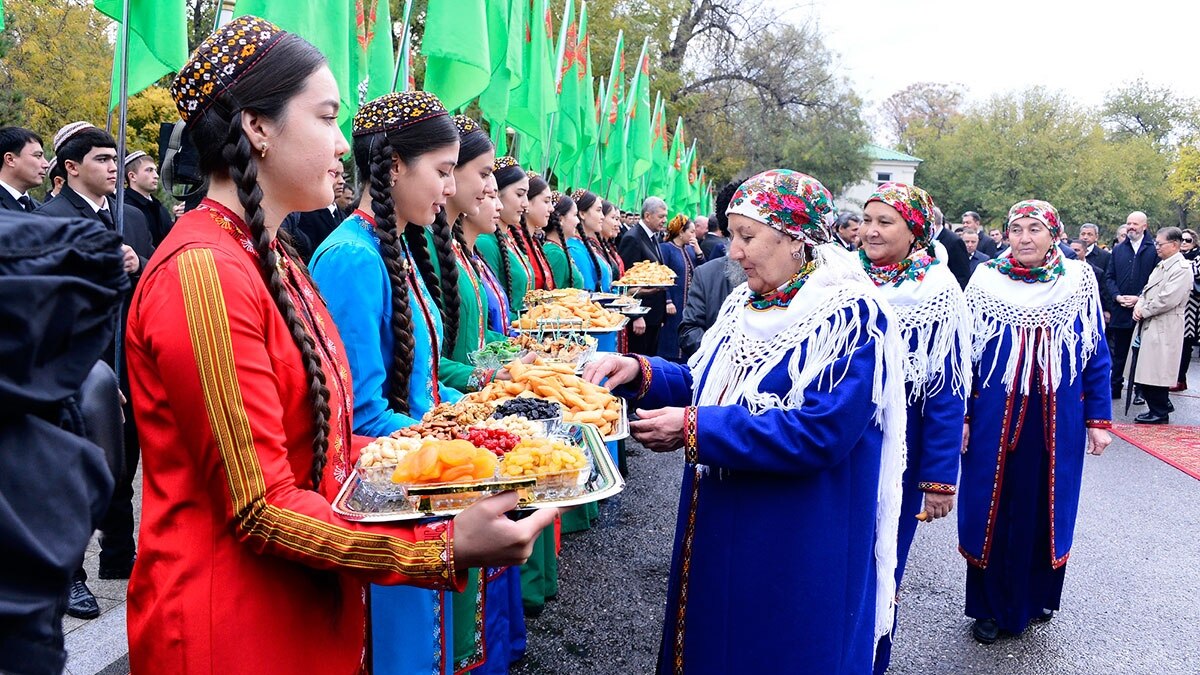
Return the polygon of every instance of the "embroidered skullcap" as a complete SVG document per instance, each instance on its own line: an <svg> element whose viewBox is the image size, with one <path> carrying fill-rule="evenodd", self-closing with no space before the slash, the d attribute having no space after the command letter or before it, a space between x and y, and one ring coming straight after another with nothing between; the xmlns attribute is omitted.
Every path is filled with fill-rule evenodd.
<svg viewBox="0 0 1200 675"><path fill-rule="evenodd" d="M587 194L588 190L584 188L578 188L571 193L571 199L577 202L581 200Z"/></svg>
<svg viewBox="0 0 1200 675"><path fill-rule="evenodd" d="M668 224L666 229L668 238L672 239L676 237L685 230L690 220L686 215L680 213L671 219Z"/></svg>
<svg viewBox="0 0 1200 675"><path fill-rule="evenodd" d="M53 172L57 165L57 157L53 157L49 162L48 166L46 170L46 175L49 176Z"/></svg>
<svg viewBox="0 0 1200 675"><path fill-rule="evenodd" d="M143 157L149 156L145 152L140 150L129 154L124 160L123 165L124 167L128 167L131 163Z"/></svg>
<svg viewBox="0 0 1200 675"><path fill-rule="evenodd" d="M473 118L461 114L452 116L453 121L458 131L460 136L465 136L470 133L482 130L482 128Z"/></svg>
<svg viewBox="0 0 1200 675"><path fill-rule="evenodd" d="M1026 217L1034 218L1048 228L1055 239L1061 236L1062 230L1062 225L1055 207L1048 202L1041 200L1024 200L1011 207L1008 216L1007 223L1011 225L1015 220Z"/></svg>
<svg viewBox="0 0 1200 675"><path fill-rule="evenodd" d="M53 142L53 148L56 154L57 154L66 142L79 133L87 129L95 128L95 126L89 122L83 121L75 121L64 126L54 135Z"/></svg>
<svg viewBox="0 0 1200 675"><path fill-rule="evenodd" d="M495 158L493 169L495 171L499 171L506 168L519 167L519 165L516 159L510 156L503 156Z"/></svg>
<svg viewBox="0 0 1200 675"><path fill-rule="evenodd" d="M527 170L525 173L526 177L531 181L535 179L541 179L541 175L537 171L531 170Z"/></svg>
<svg viewBox="0 0 1200 675"><path fill-rule="evenodd" d="M563 199L565 195L557 190L551 191L551 204L556 207Z"/></svg>
<svg viewBox="0 0 1200 675"><path fill-rule="evenodd" d="M816 179L803 173L785 169L776 169L757 174L744 182L733 195L726 213L741 215L768 226L814 247L833 240L833 227L837 212L831 193Z"/></svg>
<svg viewBox="0 0 1200 675"><path fill-rule="evenodd" d="M172 82L170 90L182 120L189 122L208 109L217 98L248 72L277 44L289 33L261 18L247 15L235 18L221 27L202 42Z"/></svg>
<svg viewBox="0 0 1200 675"><path fill-rule="evenodd" d="M354 117L352 135L360 136L383 132L396 131L432 118L449 114L436 95L423 91L406 91L395 93L390 93L373 100L362 106Z"/></svg>
<svg viewBox="0 0 1200 675"><path fill-rule="evenodd" d="M934 227L936 207L930 195L919 187L896 182L885 182L878 187L865 203L879 202L891 207L898 211L915 238L914 246L918 248L928 248Z"/></svg>

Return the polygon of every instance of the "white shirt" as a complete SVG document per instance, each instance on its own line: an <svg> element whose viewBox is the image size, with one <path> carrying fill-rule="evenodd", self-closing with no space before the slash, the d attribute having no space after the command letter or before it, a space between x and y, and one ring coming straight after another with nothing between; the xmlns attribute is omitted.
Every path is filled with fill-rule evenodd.
<svg viewBox="0 0 1200 675"><path fill-rule="evenodd" d="M78 192L76 193L94 210L98 213L99 211L108 209L108 202L107 197L104 198L104 202L98 205L86 196Z"/></svg>
<svg viewBox="0 0 1200 675"><path fill-rule="evenodd" d="M639 220L639 224L643 229L646 233L648 237L652 242L656 242L656 233L647 226L643 221Z"/></svg>
<svg viewBox="0 0 1200 675"><path fill-rule="evenodd" d="M28 196L28 192L22 193L18 191L14 188L5 182L0 179L0 187L2 187L11 194L14 199L19 200L21 197Z"/></svg>
<svg viewBox="0 0 1200 675"><path fill-rule="evenodd" d="M1143 232L1143 236L1135 240L1131 237L1127 238L1133 249L1136 255L1138 253L1143 242L1145 237Z"/></svg>

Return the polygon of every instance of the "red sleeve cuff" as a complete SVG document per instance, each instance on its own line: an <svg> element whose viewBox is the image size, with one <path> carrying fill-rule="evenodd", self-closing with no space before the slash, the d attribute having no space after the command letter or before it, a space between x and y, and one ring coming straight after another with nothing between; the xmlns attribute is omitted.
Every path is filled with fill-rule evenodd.
<svg viewBox="0 0 1200 675"><path fill-rule="evenodd" d="M941 494L953 495L956 494L956 486L952 484L939 483L935 482L918 482L918 488L920 491Z"/></svg>
<svg viewBox="0 0 1200 675"><path fill-rule="evenodd" d="M698 463L698 410L695 406L684 407L684 446L685 460L689 463L694 464Z"/></svg>
<svg viewBox="0 0 1200 675"><path fill-rule="evenodd" d="M1094 419L1096 420L1086 420L1085 425L1087 428L1108 429L1112 428L1112 420Z"/></svg>

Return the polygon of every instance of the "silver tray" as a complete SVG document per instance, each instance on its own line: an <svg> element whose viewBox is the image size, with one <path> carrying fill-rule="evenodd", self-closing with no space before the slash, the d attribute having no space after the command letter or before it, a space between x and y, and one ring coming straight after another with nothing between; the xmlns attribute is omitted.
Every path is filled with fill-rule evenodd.
<svg viewBox="0 0 1200 675"><path fill-rule="evenodd" d="M594 425L565 423L561 427L563 436L583 448L592 460L591 472L587 479L582 495L545 500L522 500L516 511L526 511L546 507L571 507L606 499L623 491L625 482ZM387 501L372 510L364 507L356 497L361 480L356 473L340 490L332 505L333 511L348 520L362 522L389 522L413 520L432 517L451 517L461 512L464 508L424 511L418 510L406 497ZM509 482L499 478L495 483L502 485ZM476 484L481 488L488 484Z"/></svg>
<svg viewBox="0 0 1200 675"><path fill-rule="evenodd" d="M603 438L603 441L608 442L624 440L630 436L630 431L627 401L621 397L620 402L620 416L614 429L612 434Z"/></svg>
<svg viewBox="0 0 1200 675"><path fill-rule="evenodd" d="M649 313L650 307L640 306L641 305L628 308L617 307L611 311L616 311L627 317L640 317Z"/></svg>
<svg viewBox="0 0 1200 675"><path fill-rule="evenodd" d="M613 282L612 287L629 288L667 288L674 287L675 283L658 284L636 283L633 284L629 283Z"/></svg>

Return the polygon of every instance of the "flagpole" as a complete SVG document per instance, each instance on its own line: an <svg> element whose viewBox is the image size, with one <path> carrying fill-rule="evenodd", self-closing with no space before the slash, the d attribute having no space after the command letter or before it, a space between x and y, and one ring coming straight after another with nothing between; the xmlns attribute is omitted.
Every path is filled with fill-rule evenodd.
<svg viewBox="0 0 1200 675"><path fill-rule="evenodd" d="M408 70L408 58L410 34L410 28L409 24L412 5L412 0L406 0L402 20L403 24L403 28L400 41L400 49L397 50L397 58L391 91L396 92L402 68L406 71ZM407 81L410 74L405 71L405 85L407 88Z"/></svg>
<svg viewBox="0 0 1200 675"><path fill-rule="evenodd" d="M118 133L117 138L117 155L116 160L119 173L116 185L115 205L113 210L116 232L123 242L125 206L124 196L125 184L124 158L126 154L126 133L128 110L128 67L130 0L122 0L122 19L118 37L121 54L120 60ZM119 317L123 314L124 298L122 298L117 314L114 356L114 370L119 385L122 380L122 366L124 331L124 323ZM114 68L118 67L115 58Z"/></svg>
<svg viewBox="0 0 1200 675"><path fill-rule="evenodd" d="M563 19L556 51L555 86L556 96L561 95L562 75L562 65L565 54L565 41L567 37L572 12L571 12L573 0L565 0L564 9L562 15ZM557 111L550 114L548 132L546 140L546 151L543 166L545 167L544 176L549 183L549 174L553 164L557 163L557 156L552 162L553 150L553 137L555 124L558 113Z"/></svg>

